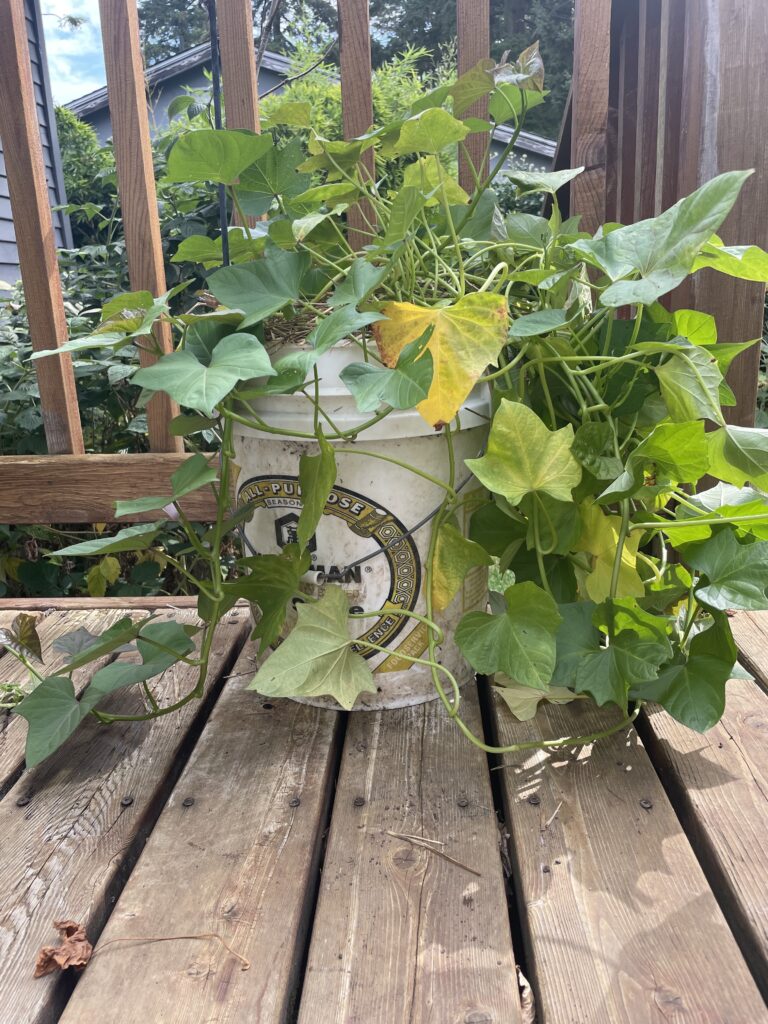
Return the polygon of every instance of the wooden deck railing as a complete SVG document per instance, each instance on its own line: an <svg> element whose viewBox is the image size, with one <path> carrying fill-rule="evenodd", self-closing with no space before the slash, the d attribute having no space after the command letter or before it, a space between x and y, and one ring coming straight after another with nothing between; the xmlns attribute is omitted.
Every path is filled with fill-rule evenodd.
<svg viewBox="0 0 768 1024"><path fill-rule="evenodd" d="M726 243L768 245L768 8L762 0L576 0L571 166L584 165L588 170L572 185L572 212L583 212L588 231L605 221L628 223L654 216L719 173L734 169L755 168L721 233ZM684 282L671 296L673 306L698 309L716 316L722 341L740 342L758 338L762 332L765 287L704 270ZM727 378L738 404L725 412L727 420L742 425L753 425L760 352L758 344L736 359Z"/></svg>
<svg viewBox="0 0 768 1024"><path fill-rule="evenodd" d="M592 231L606 218L628 221L652 215L721 170L752 165L757 170L724 230L725 240L768 244L768 77L762 68L768 47L768 7L763 0L731 0L715 3L692 0L576 0L574 71L570 121L561 139L570 139L570 163L587 167L572 189L570 210L582 213L585 226ZM168 431L175 404L161 395L153 398L148 409L150 456L85 456L71 360L55 356L36 362L49 456L1 459L0 522L99 521L110 520L113 499L164 486L185 456L179 440ZM30 69L22 0L1 0L0 5L0 126L33 346L37 351L65 343L67 331ZM131 287L160 294L165 286L139 34L136 0L99 0L117 171ZM229 126L259 131L257 80L251 30L251 0L217 0L225 97ZM338 0L344 131L349 138L366 130L372 122L370 38L367 0ZM759 335L764 290L703 272L680 290L679 301L719 314L724 341L738 341ZM460 71L489 55L489 0L456 0ZM739 403L734 413L738 423L752 422L759 354L755 348L735 363L730 380ZM477 158L482 151L482 136L470 136L468 150ZM164 351L172 345L167 327L159 328L158 339ZM204 500L191 511L202 519L212 510ZM459 175L467 181L469 169L462 164Z"/></svg>

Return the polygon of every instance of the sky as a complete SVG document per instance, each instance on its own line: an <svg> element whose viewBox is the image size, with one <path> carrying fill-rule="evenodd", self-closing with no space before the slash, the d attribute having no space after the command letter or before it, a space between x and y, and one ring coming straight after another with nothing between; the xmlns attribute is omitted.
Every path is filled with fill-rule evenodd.
<svg viewBox="0 0 768 1024"><path fill-rule="evenodd" d="M65 103L103 86L106 81L99 23L98 0L41 0L42 17L53 99L56 104ZM88 19L79 29L62 27L54 15L71 15Z"/></svg>

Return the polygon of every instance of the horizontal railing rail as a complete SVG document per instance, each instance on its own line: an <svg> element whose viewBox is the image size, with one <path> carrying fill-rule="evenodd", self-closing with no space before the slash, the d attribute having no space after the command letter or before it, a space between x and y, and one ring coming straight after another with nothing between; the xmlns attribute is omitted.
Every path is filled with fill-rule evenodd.
<svg viewBox="0 0 768 1024"><path fill-rule="evenodd" d="M581 213L583 226L593 232L605 219L627 222L654 215L715 173L740 166L757 169L724 229L724 239L768 245L768 80L763 65L768 46L768 6L761 0L733 0L720 4L701 4L692 0L575 0L573 86L557 159L560 165L584 166L585 172L571 184L570 213ZM184 458L182 440L168 429L177 409L168 397L156 394L147 406L150 455L85 455L72 364L68 356L52 356L36 362L49 456L1 459L0 522L101 522L113 519L112 501L162 486ZM23 0L0 2L0 127L33 349L49 349L66 343L67 328L30 66ZM99 0L117 175L131 288L159 295L166 290L136 0ZM259 107L250 0L216 0L227 126L259 131ZM368 0L338 0L343 122L347 138L366 132L373 120ZM747 340L760 334L764 289L703 271L681 288L674 300L717 314L729 341ZM491 54L489 0L456 0L459 72ZM754 413L759 352L757 346L734 363L729 380L738 401L731 419L750 424ZM474 180L467 156L479 167L486 147L483 134L469 135L458 173L468 189ZM213 513L213 500L199 499L188 512L202 520ZM171 351L169 326L159 325L155 335L161 351ZM349 219L361 229L370 211L352 209ZM483 102L463 113L464 117L484 116ZM141 352L142 363L153 360L152 353Z"/></svg>

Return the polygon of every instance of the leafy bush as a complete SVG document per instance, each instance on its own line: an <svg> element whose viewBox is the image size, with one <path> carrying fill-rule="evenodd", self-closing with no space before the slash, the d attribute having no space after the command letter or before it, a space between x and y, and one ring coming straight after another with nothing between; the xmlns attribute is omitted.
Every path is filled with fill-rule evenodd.
<svg viewBox="0 0 768 1024"><path fill-rule="evenodd" d="M88 336L100 320L102 307L110 297L130 289L112 147L101 146L94 130L64 107L56 110L69 215L76 244L73 249L58 252L69 338ZM76 594L123 596L185 592L186 580L164 557L135 559L132 555L121 555L93 567L81 558L53 560L49 558L63 544L96 536L92 529L62 525L56 527L0 526L0 596L70 596ZM117 352L107 347L75 355L73 364L86 449L93 452L147 452L145 397L130 379L138 364L138 351L132 344ZM7 298L0 298L0 455L45 454L47 450L23 290L19 283ZM179 133L208 124L208 109L204 101L158 134L153 143L162 239L169 287L178 284L183 270L170 259L185 236L218 228L218 208L207 190L195 185L169 187L162 184L168 153ZM176 301L179 307L193 303L192 293L204 280L187 266L183 277L192 283ZM174 541L172 535L160 544L164 554L174 554Z"/></svg>
<svg viewBox="0 0 768 1024"><path fill-rule="evenodd" d="M102 146L93 128L81 120L66 107L55 107L56 125L61 155L63 180L68 203L67 209L72 230L74 247L79 248L105 239L104 229L96 215L106 209L112 211L115 205L116 185L114 157L110 146Z"/></svg>

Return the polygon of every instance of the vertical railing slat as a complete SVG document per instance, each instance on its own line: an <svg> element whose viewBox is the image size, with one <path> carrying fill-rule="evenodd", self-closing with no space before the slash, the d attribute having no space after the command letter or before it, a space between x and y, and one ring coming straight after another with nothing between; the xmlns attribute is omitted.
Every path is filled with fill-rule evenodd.
<svg viewBox="0 0 768 1024"><path fill-rule="evenodd" d="M0 131L32 346L37 351L59 347L68 339L68 333L57 260L55 238L46 179L32 76L23 0L1 0L0 5ZM82 454L84 450L72 364L68 354L37 361L36 368L40 391L41 409L49 452L53 454Z"/></svg>
<svg viewBox="0 0 768 1024"><path fill-rule="evenodd" d="M638 9L636 3L630 3L626 7L620 46L619 64L618 159L618 220L627 225L634 220L635 210L636 176L637 162L636 157L638 141L637 130L638 39Z"/></svg>
<svg viewBox="0 0 768 1024"><path fill-rule="evenodd" d="M639 220L653 217L655 212L657 157L659 145L659 94L661 31L661 0L639 0L638 15L637 131L639 143L636 148L635 159L635 196L634 219Z"/></svg>
<svg viewBox="0 0 768 1024"><path fill-rule="evenodd" d="M668 208L679 198L678 183L678 167L681 133L682 99L684 75L684 51L686 8L686 0L662 0L662 52L660 56L663 100L660 95L660 110L663 116L661 137L659 141L659 154L657 175L658 211Z"/></svg>
<svg viewBox="0 0 768 1024"><path fill-rule="evenodd" d="M222 70L226 123L228 129L243 129L255 132L260 132L257 73L253 40L253 17L251 0L216 0Z"/></svg>
<svg viewBox="0 0 768 1024"><path fill-rule="evenodd" d="M768 248L768 76L765 71L765 55L768 50L768 5L762 0L745 0L691 5L689 0L684 39L685 63L678 188L684 196L722 171L752 168L756 171L747 181L733 210L718 233L727 244L752 244ZM723 342L743 342L761 336L765 293L764 283L749 283L704 270L690 279L676 297L697 309L715 315ZM724 410L727 421L746 427L754 423L760 345L755 345L734 360L727 377L737 399L737 407Z"/></svg>
<svg viewBox="0 0 768 1024"><path fill-rule="evenodd" d="M571 185L571 214L581 214L581 228L593 233L604 220L606 189L606 158L609 96L610 58L611 0L575 0L572 123L572 166L582 166L586 169Z"/></svg>
<svg viewBox="0 0 768 1024"><path fill-rule="evenodd" d="M103 44L116 166L131 287L135 290L146 290L156 295L166 292L166 284L150 135L136 0L99 0ZM169 430L170 419L178 413L178 406L165 394L156 394L147 405L149 441L153 451L182 451L182 438L173 437ZM155 337L164 353L172 350L170 326L163 324L156 328ZM143 351L139 354L143 366L154 362L153 355Z"/></svg>
<svg viewBox="0 0 768 1024"><path fill-rule="evenodd" d="M338 0L339 47L343 125L345 138L349 139L364 134L373 124L371 45L368 0ZM353 249L360 249L369 239L367 233L374 222L374 213L369 203L365 202L352 207L348 212L349 240ZM372 177L374 173L374 156L372 150L368 150L361 161L363 169Z"/></svg>
<svg viewBox="0 0 768 1024"><path fill-rule="evenodd" d="M457 0L458 73L462 74L474 67L478 62L490 56L490 0ZM481 180L485 177L487 170L486 154L487 150L487 134L474 132L465 139L464 144L467 156L461 151L459 157L459 181L463 188L471 193L476 185L473 167ZM488 102L486 98L472 105L461 117L472 117L487 118Z"/></svg>

